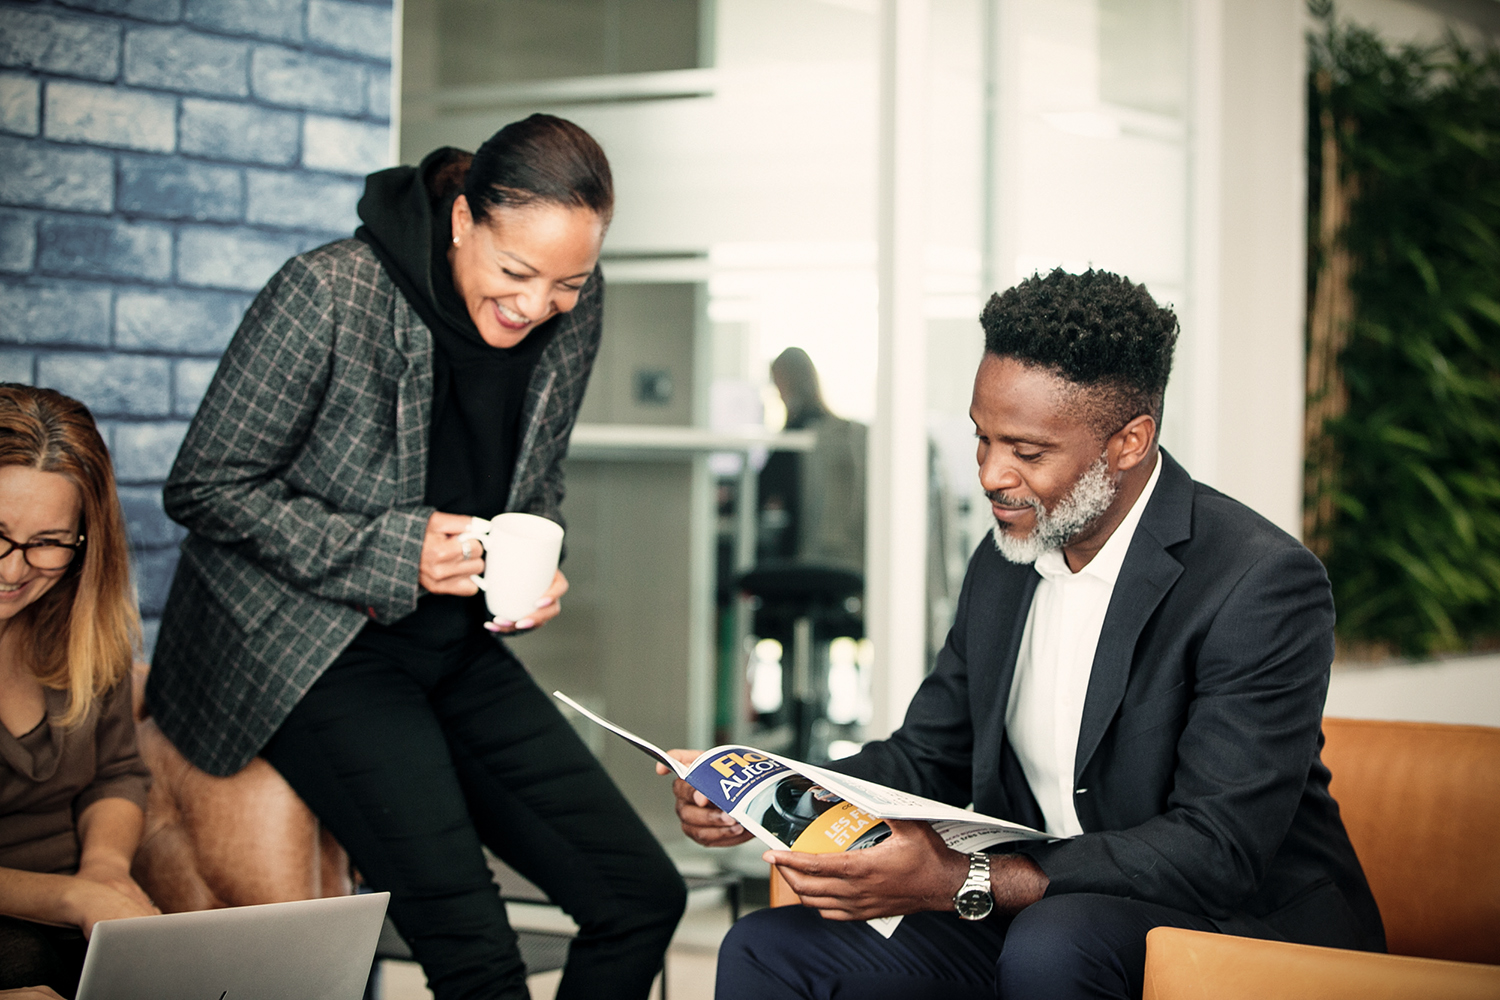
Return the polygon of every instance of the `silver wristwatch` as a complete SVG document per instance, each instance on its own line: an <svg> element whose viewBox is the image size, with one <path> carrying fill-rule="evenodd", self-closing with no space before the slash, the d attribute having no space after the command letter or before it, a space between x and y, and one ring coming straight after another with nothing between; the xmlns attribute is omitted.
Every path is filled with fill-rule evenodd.
<svg viewBox="0 0 1500 1000"><path fill-rule="evenodd" d="M994 910L994 900L990 887L990 855L982 851L969 854L970 867L967 878L954 897L954 905L957 913L962 919L976 921L988 917Z"/></svg>

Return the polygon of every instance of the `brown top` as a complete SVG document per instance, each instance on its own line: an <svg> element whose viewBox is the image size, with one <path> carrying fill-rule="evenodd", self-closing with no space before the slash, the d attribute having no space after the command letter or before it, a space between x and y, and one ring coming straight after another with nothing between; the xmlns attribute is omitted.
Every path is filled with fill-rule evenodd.
<svg viewBox="0 0 1500 1000"><path fill-rule="evenodd" d="M145 809L150 773L138 754L131 705L131 686L127 678L100 697L80 725L68 730L51 722L67 709L67 692L47 690L47 718L33 730L18 738L0 725L0 867L56 874L72 874L78 868L80 848L75 826L78 817L92 802L111 797L123 798Z"/></svg>

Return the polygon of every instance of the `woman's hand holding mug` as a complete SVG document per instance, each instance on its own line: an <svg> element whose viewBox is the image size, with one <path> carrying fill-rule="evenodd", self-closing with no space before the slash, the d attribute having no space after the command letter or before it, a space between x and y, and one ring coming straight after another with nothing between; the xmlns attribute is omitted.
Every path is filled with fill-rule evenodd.
<svg viewBox="0 0 1500 1000"><path fill-rule="evenodd" d="M535 628L556 617L560 610L560 599L570 586L557 566L563 529L552 521L524 513L503 514L491 521L437 511L429 517L419 564L419 583L427 592L466 596L485 590L488 609L496 618L485 625L488 630L508 634ZM499 552L504 562L494 573L487 572L487 546Z"/></svg>
<svg viewBox="0 0 1500 1000"><path fill-rule="evenodd" d="M533 629L542 625L549 621L560 613L560 598L569 588L569 583L560 569L554 571L553 581L536 604L536 608L520 621L511 622L498 619L485 623L485 628L493 632L508 634Z"/></svg>
<svg viewBox="0 0 1500 1000"><path fill-rule="evenodd" d="M470 578L475 574L485 571L484 549L481 543L460 537L470 531L473 519L468 516L435 511L428 520L419 562L419 585L429 593L468 596L478 593L478 587Z"/></svg>

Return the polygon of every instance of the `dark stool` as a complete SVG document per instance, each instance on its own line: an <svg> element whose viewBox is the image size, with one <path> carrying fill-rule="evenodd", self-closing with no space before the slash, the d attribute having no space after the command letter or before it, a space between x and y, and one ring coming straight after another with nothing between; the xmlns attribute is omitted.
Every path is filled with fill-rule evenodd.
<svg viewBox="0 0 1500 1000"><path fill-rule="evenodd" d="M757 637L778 639L790 653L790 670L783 674L784 706L793 735L789 755L806 760L821 756L823 748L813 748L813 726L825 714L827 678L826 643L835 637L863 638L864 631L859 602L865 588L862 575L846 568L830 565L790 562L758 565L737 580L740 591L758 599L752 630Z"/></svg>

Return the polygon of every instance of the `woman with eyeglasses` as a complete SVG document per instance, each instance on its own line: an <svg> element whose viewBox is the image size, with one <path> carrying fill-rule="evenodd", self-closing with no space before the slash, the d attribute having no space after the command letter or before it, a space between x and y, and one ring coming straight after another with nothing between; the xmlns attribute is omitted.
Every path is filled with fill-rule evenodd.
<svg viewBox="0 0 1500 1000"><path fill-rule="evenodd" d="M45 985L69 997L77 987L87 937L99 920L153 914L157 909L131 877L132 860L141 837L149 775L137 752L128 671L140 633L129 576L126 536L109 456L89 411L80 403L52 390L0 383L0 990Z"/></svg>

